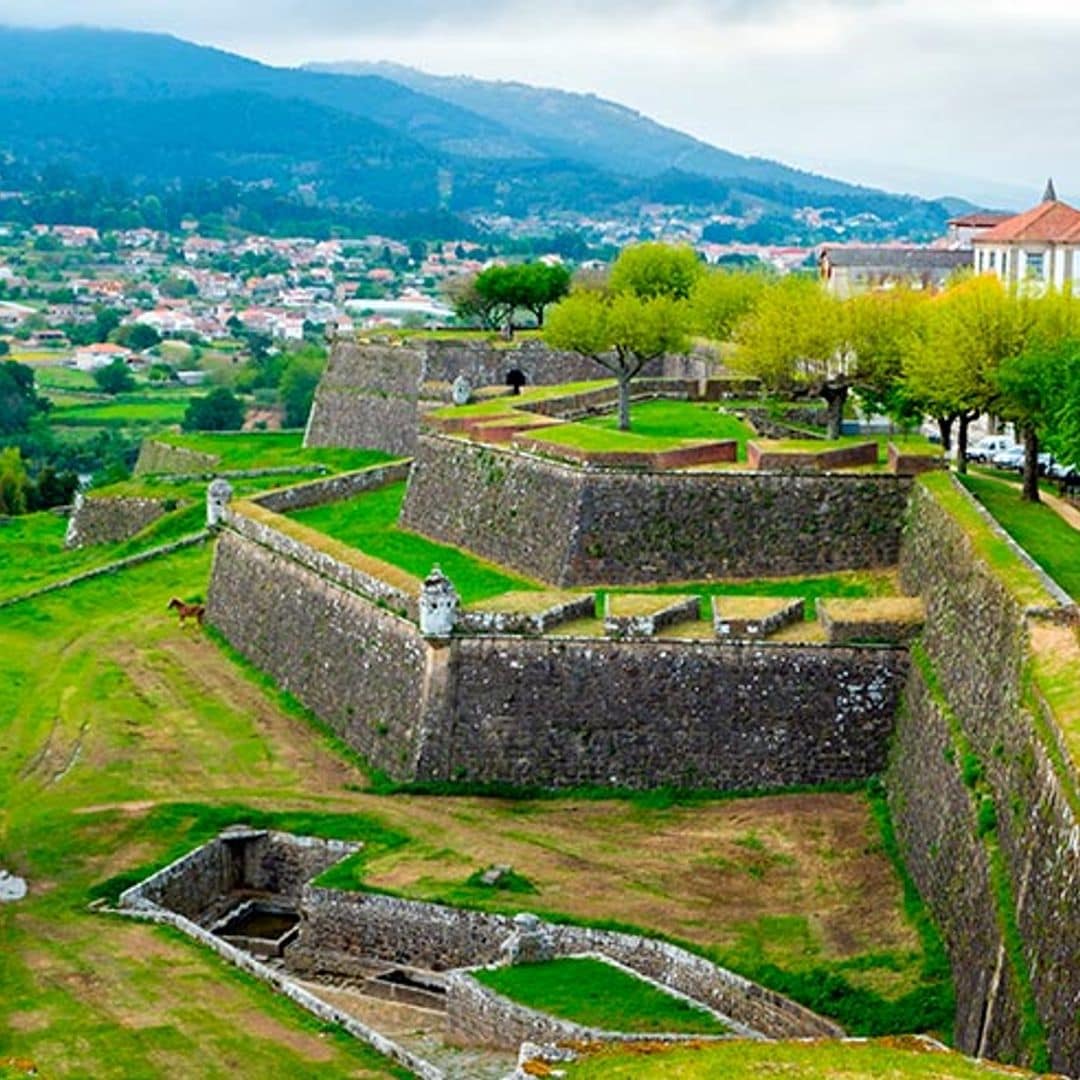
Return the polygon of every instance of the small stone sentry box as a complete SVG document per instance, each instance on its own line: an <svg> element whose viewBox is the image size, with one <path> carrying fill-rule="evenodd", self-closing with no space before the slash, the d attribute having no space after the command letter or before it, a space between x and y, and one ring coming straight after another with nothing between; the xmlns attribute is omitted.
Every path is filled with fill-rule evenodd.
<svg viewBox="0 0 1080 1080"><path fill-rule="evenodd" d="M206 501L206 524L208 528L213 529L219 527L223 519L225 510L233 495L232 486L224 478L215 478L208 487Z"/></svg>
<svg viewBox="0 0 1080 1080"><path fill-rule="evenodd" d="M421 632L425 637L439 639L450 637L457 622L459 610L459 598L455 586L436 564L422 584L419 602L419 620Z"/></svg>

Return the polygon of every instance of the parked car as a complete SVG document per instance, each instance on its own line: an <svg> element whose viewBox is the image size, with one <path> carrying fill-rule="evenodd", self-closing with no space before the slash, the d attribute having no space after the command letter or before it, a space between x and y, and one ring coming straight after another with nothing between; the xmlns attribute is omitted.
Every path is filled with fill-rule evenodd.
<svg viewBox="0 0 1080 1080"><path fill-rule="evenodd" d="M1080 470L1076 465L1064 463L1060 461L1052 461L1046 472L1049 477L1056 479L1062 479L1069 476L1077 474Z"/></svg>
<svg viewBox="0 0 1080 1080"><path fill-rule="evenodd" d="M968 448L967 456L969 461L984 462L991 461L994 455L1009 450L1018 449L1017 445L1010 437L999 435L983 437L972 446Z"/></svg>
<svg viewBox="0 0 1080 1080"><path fill-rule="evenodd" d="M1023 447L1013 445L990 456L990 463L996 467L1014 471L1023 468L1024 452Z"/></svg>

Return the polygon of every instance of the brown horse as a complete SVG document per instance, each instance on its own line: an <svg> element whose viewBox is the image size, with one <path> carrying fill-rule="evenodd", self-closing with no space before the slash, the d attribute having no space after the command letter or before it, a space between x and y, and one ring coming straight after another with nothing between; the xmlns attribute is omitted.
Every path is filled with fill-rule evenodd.
<svg viewBox="0 0 1080 1080"><path fill-rule="evenodd" d="M167 605L168 610L177 610L180 624L183 627L188 619L194 619L198 625L202 626L205 614L205 604L188 604L174 596Z"/></svg>

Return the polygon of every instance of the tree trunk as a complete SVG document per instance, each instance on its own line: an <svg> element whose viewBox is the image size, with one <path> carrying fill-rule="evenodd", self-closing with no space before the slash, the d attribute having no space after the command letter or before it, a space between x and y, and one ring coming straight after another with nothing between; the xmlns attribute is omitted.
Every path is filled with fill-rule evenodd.
<svg viewBox="0 0 1080 1080"><path fill-rule="evenodd" d="M965 412L960 414L958 420L957 453L956 461L957 465L957 471L962 474L967 474L968 427L972 418L971 414Z"/></svg>
<svg viewBox="0 0 1080 1080"><path fill-rule="evenodd" d="M820 395L825 401L828 409L827 432L827 438L833 440L840 439L842 430L843 409L848 393L848 386L826 386L822 388Z"/></svg>
<svg viewBox="0 0 1080 1080"><path fill-rule="evenodd" d="M618 377L618 430L626 431L630 429L630 405L631 377L629 372L619 372Z"/></svg>
<svg viewBox="0 0 1080 1080"><path fill-rule="evenodd" d="M939 429L943 451L947 454L951 448L952 444L952 429L955 418L954 414L947 416L940 416L936 418Z"/></svg>
<svg viewBox="0 0 1080 1080"><path fill-rule="evenodd" d="M1038 482L1038 464L1039 442L1037 431L1033 426L1026 426L1023 432L1024 449L1025 453L1023 474L1022 499L1029 502L1040 502L1040 492Z"/></svg>

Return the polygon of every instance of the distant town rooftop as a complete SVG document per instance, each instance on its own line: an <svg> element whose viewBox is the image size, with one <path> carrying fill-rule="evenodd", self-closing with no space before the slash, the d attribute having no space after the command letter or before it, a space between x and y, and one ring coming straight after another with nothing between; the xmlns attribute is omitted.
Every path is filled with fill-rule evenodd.
<svg viewBox="0 0 1080 1080"><path fill-rule="evenodd" d="M972 264L972 255L970 251L923 247L834 245L820 248L819 259L826 260L834 267L855 267L887 270L952 269Z"/></svg>

